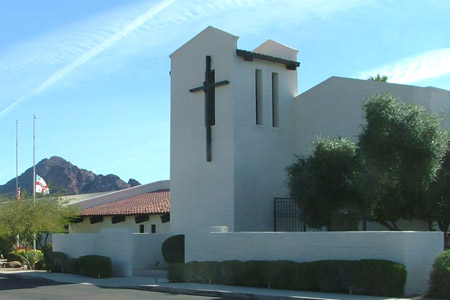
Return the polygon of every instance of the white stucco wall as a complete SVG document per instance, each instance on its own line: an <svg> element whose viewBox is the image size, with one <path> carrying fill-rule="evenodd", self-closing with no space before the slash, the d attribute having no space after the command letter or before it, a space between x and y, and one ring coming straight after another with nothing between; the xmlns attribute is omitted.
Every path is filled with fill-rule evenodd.
<svg viewBox="0 0 450 300"><path fill-rule="evenodd" d="M66 254L71 258L76 258L87 255L98 255L110 257L112 262L113 274L119 276L132 276L132 250L130 245L132 245L131 232L127 230L115 230L107 229L98 234L93 233L89 234L53 234L53 251L62 252Z"/></svg>
<svg viewBox="0 0 450 300"><path fill-rule="evenodd" d="M232 77L232 59L235 54L237 37L213 28L202 32L171 55L171 229L172 233L182 233L217 224L223 224L234 228L234 213L233 133L233 114L232 87L234 83ZM212 162L206 162L205 100L203 92L190 93L189 89L203 85L205 73L205 58L209 54L212 58L212 69L215 69L215 81L229 80L230 84L216 88L215 97L216 125L212 127Z"/></svg>
<svg viewBox="0 0 450 300"><path fill-rule="evenodd" d="M167 264L162 256L161 247L164 241L172 235L167 233L165 234L132 234L132 240L133 244L132 244L133 266L133 272L135 271L152 269L161 268L167 268Z"/></svg>
<svg viewBox="0 0 450 300"><path fill-rule="evenodd" d="M193 261L260 260L288 260L303 262L331 259L348 260L373 259L386 259L406 265L408 274L405 290L406 296L426 292L430 271L435 258L444 249L442 232L329 232L273 233L251 232L229 233L202 233L186 235L186 262Z"/></svg>
<svg viewBox="0 0 450 300"><path fill-rule="evenodd" d="M170 233L170 222L162 223L161 220L161 215L150 215L149 221L147 221L137 224L135 222L135 216L126 216L124 221L112 225L111 216L103 216L103 222L96 223L94 224L90 224L90 217L84 217L83 222L71 224L69 226L69 233L98 233L104 229L126 229L133 233L140 233L140 225L144 225L144 233L151 233L151 225L156 225L156 233Z"/></svg>
<svg viewBox="0 0 450 300"><path fill-rule="evenodd" d="M285 184L286 179L285 167L292 162L294 152L292 143L293 117L293 99L297 93L297 70L287 70L285 65L255 59L250 62L244 61L242 57L234 56L233 83L233 96L235 108L234 121L234 181L235 189L234 197L235 231L269 231L274 230L274 197L288 197L288 192ZM255 84L255 70L260 70L262 78L262 125L256 125ZM272 73L278 74L279 108L279 123L277 127L273 127L272 120ZM258 51L264 54L274 54L282 50L290 52L289 58L296 60L296 51L271 41L270 48L266 47Z"/></svg>
<svg viewBox="0 0 450 300"><path fill-rule="evenodd" d="M53 241L52 245L53 251L62 252L66 254L71 258L77 258L81 256L88 255L93 255L99 253L98 247L99 241L99 234L53 234Z"/></svg>
<svg viewBox="0 0 450 300"><path fill-rule="evenodd" d="M363 105L368 96L388 92L397 96L404 102L421 105L434 114L443 110L450 111L450 92L440 89L429 87L425 88L413 86L338 77L332 77L296 97L294 101L295 113L295 128L293 137L295 144L295 153L305 155L310 154L313 148L312 142L316 140L316 136L327 137L346 137L356 140L358 135L361 131L361 125L365 123ZM450 118L445 115L444 125L450 129Z"/></svg>
<svg viewBox="0 0 450 300"><path fill-rule="evenodd" d="M117 276L132 276L134 271L145 270L168 267L161 254L161 248L162 244L171 234L134 234L125 229L103 229L100 233L82 234L57 234L53 235L53 251L63 252L72 258L76 258L86 255L98 255L110 257L112 262L113 274ZM156 260L160 262L158 266L155 265Z"/></svg>
<svg viewBox="0 0 450 300"><path fill-rule="evenodd" d="M260 231L273 230L273 198L287 196L287 190L285 186L285 167L291 163L294 154L292 141L293 119L292 101L297 92L297 71L287 70L285 65L255 59L250 63L237 55L237 37L211 27L202 32L171 55L172 66L171 71L171 229L173 233L187 232L218 224L228 226L231 231ZM206 162L205 145L204 92L190 93L188 89L203 85L205 69L205 58L208 54L212 57L212 67L215 71L216 81L229 80L230 84L216 88L215 112L216 124L212 128L212 162ZM256 126L255 85L255 69L262 71L263 124ZM272 73L277 73L279 85L279 127L272 127ZM293 59L298 51L271 41L258 51L270 55L280 53Z"/></svg>

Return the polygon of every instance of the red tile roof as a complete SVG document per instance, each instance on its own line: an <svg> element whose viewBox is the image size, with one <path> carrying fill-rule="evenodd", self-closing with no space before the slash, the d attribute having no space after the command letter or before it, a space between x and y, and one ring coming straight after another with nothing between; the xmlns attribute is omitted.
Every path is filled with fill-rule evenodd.
<svg viewBox="0 0 450 300"><path fill-rule="evenodd" d="M125 215L150 214L162 214L170 212L170 191L168 190L161 190L139 195L121 200L89 208L84 209L80 212L80 216L102 216Z"/></svg>

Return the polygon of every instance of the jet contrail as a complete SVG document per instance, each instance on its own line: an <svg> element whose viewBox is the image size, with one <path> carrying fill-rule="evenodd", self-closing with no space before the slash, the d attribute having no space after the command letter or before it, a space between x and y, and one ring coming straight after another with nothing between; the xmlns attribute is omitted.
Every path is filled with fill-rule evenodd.
<svg viewBox="0 0 450 300"><path fill-rule="evenodd" d="M142 15L126 25L124 28L106 40L86 52L73 62L58 70L29 94L18 99L0 112L0 118L2 118L5 114L11 110L17 105L35 95L39 94L71 72L84 64L89 60L125 37L140 27L149 20L153 18L157 14L164 9L174 3L175 0L166 0L151 8Z"/></svg>

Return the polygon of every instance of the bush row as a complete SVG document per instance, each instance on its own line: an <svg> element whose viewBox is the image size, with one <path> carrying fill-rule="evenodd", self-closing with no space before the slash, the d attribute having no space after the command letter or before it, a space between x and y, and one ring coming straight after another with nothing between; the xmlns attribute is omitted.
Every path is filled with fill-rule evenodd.
<svg viewBox="0 0 450 300"><path fill-rule="evenodd" d="M177 282L192 282L207 283L211 282L220 284L259 287L266 287L307 291L314 291L340 293L351 293L363 295L384 296L394 297L403 295L407 274L406 267L401 264L384 260L362 260L358 261L325 260L321 261L300 263L291 261L235 261L213 262L194 262L173 264L169 265L169 280Z"/></svg>
<svg viewBox="0 0 450 300"><path fill-rule="evenodd" d="M65 254L61 252L48 252L44 254L45 265L48 270L54 272L59 272L75 274L96 278L105 278L111 276L112 271L112 267L111 260L109 257L94 255L89 255L80 257L76 259L74 258L70 258Z"/></svg>

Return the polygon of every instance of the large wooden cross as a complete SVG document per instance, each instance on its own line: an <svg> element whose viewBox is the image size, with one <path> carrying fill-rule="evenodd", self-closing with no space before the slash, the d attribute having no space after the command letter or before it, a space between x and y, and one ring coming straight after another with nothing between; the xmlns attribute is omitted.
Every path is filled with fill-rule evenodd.
<svg viewBox="0 0 450 300"><path fill-rule="evenodd" d="M214 70L211 70L211 56L206 56L206 63L205 80L202 86L190 89L189 92L194 92L203 91L205 95L205 116L206 138L206 159L209 163L212 159L211 148L211 141L212 140L211 133L211 126L215 125L215 87L225 85L229 83L228 79L220 82L215 82L215 74Z"/></svg>

